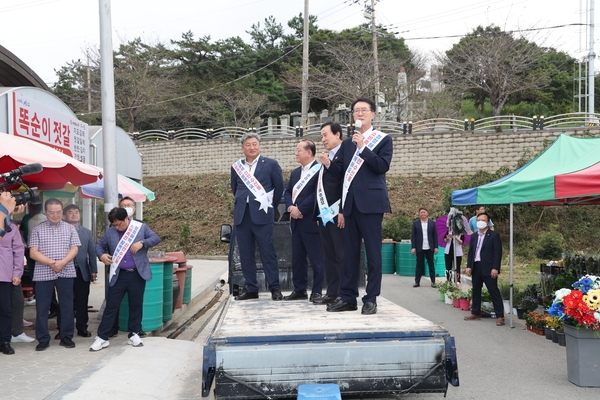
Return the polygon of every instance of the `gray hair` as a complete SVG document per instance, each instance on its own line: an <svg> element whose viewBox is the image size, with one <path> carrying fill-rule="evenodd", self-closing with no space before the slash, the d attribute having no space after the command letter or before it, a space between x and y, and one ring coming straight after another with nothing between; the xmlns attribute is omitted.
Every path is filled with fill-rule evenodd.
<svg viewBox="0 0 600 400"><path fill-rule="evenodd" d="M247 132L241 137L240 141L242 145L243 145L246 140L252 138L253 138L257 139L260 144L260 136L255 132Z"/></svg>

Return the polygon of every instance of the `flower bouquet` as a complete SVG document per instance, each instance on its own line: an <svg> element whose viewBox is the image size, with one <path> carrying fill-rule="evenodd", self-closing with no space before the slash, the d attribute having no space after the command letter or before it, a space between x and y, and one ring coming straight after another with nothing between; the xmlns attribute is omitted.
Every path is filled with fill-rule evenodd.
<svg viewBox="0 0 600 400"><path fill-rule="evenodd" d="M555 298L552 304L547 310L549 315L557 317L564 322L564 324L573 326L577 328L583 328L595 330L600 330L600 277L591 275L587 275L572 284L573 289L564 288L560 289L555 292Z"/></svg>

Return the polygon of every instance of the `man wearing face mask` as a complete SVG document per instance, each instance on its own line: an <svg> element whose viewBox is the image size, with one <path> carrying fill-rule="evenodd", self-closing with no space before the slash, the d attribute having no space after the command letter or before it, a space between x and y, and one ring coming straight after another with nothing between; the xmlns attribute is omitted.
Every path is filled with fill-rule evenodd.
<svg viewBox="0 0 600 400"><path fill-rule="evenodd" d="M502 326L505 324L503 303L497 283L497 279L500 272L502 253L502 245L500 235L496 232L489 229L489 217L484 211L477 216L477 224L478 232L473 233L469 248L468 259L466 271L467 276L472 276L472 283L473 293L471 310L471 314L463 319L467 321L481 319L481 297L482 287L484 283L490 294L497 317L496 326Z"/></svg>
<svg viewBox="0 0 600 400"><path fill-rule="evenodd" d="M130 220L134 218L133 216L134 216L136 209L135 203L133 199L128 196L125 196L119 200L119 207L123 208L127 211L128 219Z"/></svg>

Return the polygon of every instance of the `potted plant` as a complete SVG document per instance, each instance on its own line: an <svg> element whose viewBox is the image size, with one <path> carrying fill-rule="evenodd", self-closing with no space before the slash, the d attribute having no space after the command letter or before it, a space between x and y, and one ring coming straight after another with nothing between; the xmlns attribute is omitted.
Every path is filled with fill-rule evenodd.
<svg viewBox="0 0 600 400"><path fill-rule="evenodd" d="M437 285L438 290L440 294L440 298L443 300L445 300L446 304L452 304L450 297L450 294L457 289L456 285L451 281L447 280ZM443 295L443 299L442 298Z"/></svg>
<svg viewBox="0 0 600 400"><path fill-rule="evenodd" d="M526 311L520 307L521 300L526 296L525 292L520 290L519 289L515 287L513 291L513 313L515 316L516 314L519 319L525 319L524 315L526 314Z"/></svg>
<svg viewBox="0 0 600 400"><path fill-rule="evenodd" d="M460 309L464 311L466 311L470 310L470 303L472 296L472 289L470 289L467 292L461 291L461 296L459 299Z"/></svg>
<svg viewBox="0 0 600 400"><path fill-rule="evenodd" d="M559 317L553 316L548 315L546 318L546 325L551 331L551 338L554 343L558 343L558 331L562 331L563 329L563 324ZM564 338L564 332L562 332L563 336Z"/></svg>
<svg viewBox="0 0 600 400"><path fill-rule="evenodd" d="M567 369L569 381L579 386L600 387L600 376L597 372L597 361L600 357L600 336L597 332L600 328L600 277L592 275L586 275L571 285L571 288L561 288L555 292L555 299L552 305L548 310L549 315L557 317L563 321L567 352Z"/></svg>
<svg viewBox="0 0 600 400"><path fill-rule="evenodd" d="M545 315L533 312L529 312L524 315L524 317L527 323L527 329L539 335L545 335L545 331L544 328L546 324Z"/></svg>
<svg viewBox="0 0 600 400"><path fill-rule="evenodd" d="M492 306L491 295L488 290L484 289L483 289L481 293L481 304L482 309L484 309L489 312L491 310Z"/></svg>
<svg viewBox="0 0 600 400"><path fill-rule="evenodd" d="M531 312L536 310L538 306L539 300L537 297L529 296L531 295L527 295L523 297L522 297L519 302L517 308L518 309L522 309L526 312Z"/></svg>
<svg viewBox="0 0 600 400"><path fill-rule="evenodd" d="M466 293L463 291L459 289L456 290L451 293L451 297L453 301L453 306L457 308L460 308L460 299L466 297Z"/></svg>

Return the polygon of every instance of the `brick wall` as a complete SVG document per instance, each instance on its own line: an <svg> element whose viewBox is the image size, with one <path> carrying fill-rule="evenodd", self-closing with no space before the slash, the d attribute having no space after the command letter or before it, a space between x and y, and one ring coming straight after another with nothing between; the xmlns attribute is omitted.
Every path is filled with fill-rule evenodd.
<svg viewBox="0 0 600 400"><path fill-rule="evenodd" d="M513 169L526 150L536 155L543 147L544 140L552 142L562 131L530 131L477 134L466 132L393 135L394 153L389 175L398 176L446 177L459 176L482 169L492 172L505 165ZM218 140L134 142L142 158L144 176L190 175L210 173L229 173L231 165L242 156L240 139L216 139ZM261 154L278 160L284 172L288 172L297 166L294 156L295 147L300 139L294 138L261 140ZM580 137L590 131L570 131L570 135ZM318 137L310 137L317 142L317 152L324 151Z"/></svg>

